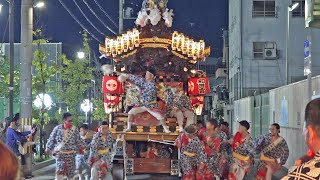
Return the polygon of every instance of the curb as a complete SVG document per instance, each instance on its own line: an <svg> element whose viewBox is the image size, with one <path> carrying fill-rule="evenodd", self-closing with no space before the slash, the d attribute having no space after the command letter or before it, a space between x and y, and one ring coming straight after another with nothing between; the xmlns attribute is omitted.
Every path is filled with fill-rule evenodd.
<svg viewBox="0 0 320 180"><path fill-rule="evenodd" d="M33 165L32 170L35 171L40 169L46 167L55 163L55 159L49 159L51 160L42 161L44 162L37 163Z"/></svg>

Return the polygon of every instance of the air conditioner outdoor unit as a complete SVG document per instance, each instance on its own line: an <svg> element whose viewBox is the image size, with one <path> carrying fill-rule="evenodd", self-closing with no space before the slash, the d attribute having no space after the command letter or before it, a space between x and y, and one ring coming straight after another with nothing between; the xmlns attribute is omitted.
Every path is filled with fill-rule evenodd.
<svg viewBox="0 0 320 180"><path fill-rule="evenodd" d="M265 44L264 53L264 59L277 59L277 48L275 43L267 43Z"/></svg>

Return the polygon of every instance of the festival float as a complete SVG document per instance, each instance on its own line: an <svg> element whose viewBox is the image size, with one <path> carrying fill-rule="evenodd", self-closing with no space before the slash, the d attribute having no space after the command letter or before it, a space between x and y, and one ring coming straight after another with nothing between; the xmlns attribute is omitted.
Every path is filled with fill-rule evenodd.
<svg viewBox="0 0 320 180"><path fill-rule="evenodd" d="M173 143L179 134L176 118L167 117L165 122L171 133L164 133L163 128L159 125L159 121L152 116L147 112L142 113L134 116L132 130L131 132L122 132L126 127L128 114L126 113L130 108L139 102L140 89L130 82L120 82L117 77L120 73L124 73L144 76L144 75L149 68L154 68L156 77L158 102L164 115L166 112L165 105L166 89L171 87L178 88L184 91L189 97L196 115L201 115L204 104L204 95L210 93L209 80L205 72L196 69L196 64L201 61L205 61L205 59L210 53L210 47L206 47L204 40L196 40L180 32L172 31L173 15L173 11L167 8L167 0L145 0L136 20L137 27L118 36L113 38L107 37L104 44L99 46L100 53L105 57L113 60L113 65L104 65L102 69L104 76L102 84L102 91L104 94L104 103L105 111L109 115L109 126L114 138L117 142L121 141L123 145L124 174L145 173L165 173L173 175L179 175L179 167L178 163L179 153ZM165 152L166 156L154 156L150 157L150 151Z"/></svg>

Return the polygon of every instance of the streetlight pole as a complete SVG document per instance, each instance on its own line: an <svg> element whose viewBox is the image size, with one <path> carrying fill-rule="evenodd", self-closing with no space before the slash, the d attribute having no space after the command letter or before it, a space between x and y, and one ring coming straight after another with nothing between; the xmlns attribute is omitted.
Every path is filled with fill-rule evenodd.
<svg viewBox="0 0 320 180"><path fill-rule="evenodd" d="M9 116L11 120L13 117L13 103L14 77L14 0L10 0L9 3L9 48L10 70L9 89Z"/></svg>
<svg viewBox="0 0 320 180"><path fill-rule="evenodd" d="M290 19L291 13L289 12L291 12L299 6L299 3L292 3L294 4L289 5L287 9L287 26L286 31L287 29L286 34L286 67L285 65L286 73L286 85L290 84L289 83L289 50L288 45L289 47L290 31Z"/></svg>
<svg viewBox="0 0 320 180"><path fill-rule="evenodd" d="M119 33L120 35L123 31L123 8L124 0L119 0Z"/></svg>
<svg viewBox="0 0 320 180"><path fill-rule="evenodd" d="M91 103L92 98L91 97L91 93L92 89L91 84L91 80L90 82L89 90L88 97L89 95L88 99L89 97L89 103ZM91 68L91 50L89 50L89 56L88 54L89 60L89 68ZM90 108L88 120L88 122L92 123L90 122L92 122L91 119L92 112Z"/></svg>

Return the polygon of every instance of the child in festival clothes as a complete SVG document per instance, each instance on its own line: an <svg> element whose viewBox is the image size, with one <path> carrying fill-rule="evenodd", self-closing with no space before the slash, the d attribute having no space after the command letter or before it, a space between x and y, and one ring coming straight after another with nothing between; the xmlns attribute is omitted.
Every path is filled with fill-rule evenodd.
<svg viewBox="0 0 320 180"><path fill-rule="evenodd" d="M90 148L90 144L92 140L93 136L93 134L89 129L88 125L86 124L82 124L80 127L80 135L81 139L85 142L85 146L84 153L82 154L77 154L76 157L76 170L78 171L79 179L80 180L84 179L83 178L83 172L85 172L84 177L85 180L87 180L89 179L90 171L89 167L87 162L88 162Z"/></svg>
<svg viewBox="0 0 320 180"><path fill-rule="evenodd" d="M112 134L109 130L108 123L107 121L103 121L100 127L98 132L94 135L91 143L89 159L89 165L91 168L91 180L95 180L99 179L104 180L113 180L112 175L111 173L113 164L112 159L112 151L113 147Z"/></svg>
<svg viewBox="0 0 320 180"><path fill-rule="evenodd" d="M207 158L205 154L204 150L198 137L196 136L197 128L195 125L188 125L190 126L186 127L184 132L180 134L176 140L176 144L178 148L179 148L181 152L180 163L183 174L183 180L191 180L200 179L203 174L206 164L206 160Z"/></svg>
<svg viewBox="0 0 320 180"><path fill-rule="evenodd" d="M233 162L230 168L229 176L228 180L241 180L244 178L245 174L249 174L250 169L253 163L253 158L254 150L251 145L250 140L250 135L248 131L250 127L250 124L246 121L244 120L239 122L240 126L239 127L239 131L235 134L234 138L229 141L232 143L233 155L232 153L233 158Z"/></svg>

